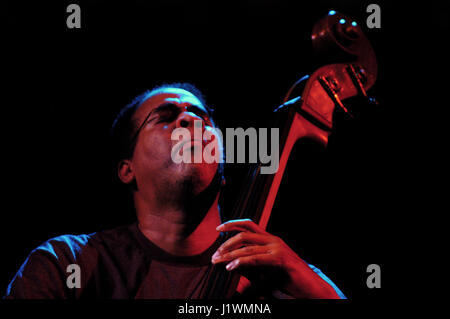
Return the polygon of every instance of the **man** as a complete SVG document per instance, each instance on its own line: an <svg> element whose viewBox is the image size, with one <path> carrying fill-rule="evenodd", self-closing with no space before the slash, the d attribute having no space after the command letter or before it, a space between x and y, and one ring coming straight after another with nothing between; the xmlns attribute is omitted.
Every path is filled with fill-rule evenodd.
<svg viewBox="0 0 450 319"><path fill-rule="evenodd" d="M279 238L268 233L250 220L237 220L221 223L218 201L222 176L222 166L217 161L194 163L175 163L173 159L174 146L179 143L171 138L173 130L183 128L193 131L195 121L200 121L202 130L213 130L214 122L201 94L196 88L188 84L172 84L158 87L142 95L121 111L113 126L113 136L115 140L118 177L132 192L138 223L88 235L66 235L51 239L33 251L8 287L6 298L197 298L208 279L209 270L213 264L223 264L227 270L245 274L236 291L236 295L250 295L251 287L264 285L276 296L289 298L345 298L336 286L316 268L306 263ZM193 140L180 145L183 151L197 152L209 141ZM237 235L220 245L220 234L237 230ZM219 142L218 135L214 141Z"/></svg>

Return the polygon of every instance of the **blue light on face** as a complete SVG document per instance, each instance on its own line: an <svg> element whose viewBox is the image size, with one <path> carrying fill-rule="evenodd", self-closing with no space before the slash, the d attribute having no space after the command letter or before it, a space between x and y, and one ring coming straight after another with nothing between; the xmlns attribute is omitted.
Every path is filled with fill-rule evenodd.
<svg viewBox="0 0 450 319"><path fill-rule="evenodd" d="M357 23L354 21L350 24L355 27L357 26Z"/></svg>
<svg viewBox="0 0 450 319"><path fill-rule="evenodd" d="M328 14L330 16L337 14L336 13L336 11L334 10L330 10Z"/></svg>
<svg viewBox="0 0 450 319"><path fill-rule="evenodd" d="M345 19L341 19L340 18L339 23L343 24L347 21Z"/></svg>

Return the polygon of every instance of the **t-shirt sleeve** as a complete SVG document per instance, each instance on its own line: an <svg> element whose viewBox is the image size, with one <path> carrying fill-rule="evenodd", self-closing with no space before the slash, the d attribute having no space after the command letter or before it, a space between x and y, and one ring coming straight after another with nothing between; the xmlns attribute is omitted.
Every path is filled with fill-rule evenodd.
<svg viewBox="0 0 450 319"><path fill-rule="evenodd" d="M65 274L60 261L53 248L50 242L46 242L31 252L9 285L6 292L5 299L53 299L66 298L67 294Z"/></svg>
<svg viewBox="0 0 450 319"><path fill-rule="evenodd" d="M88 235L64 235L50 239L32 251L19 270L9 285L6 292L5 299L69 299L75 296L76 292L73 286L69 287L67 282L73 272L72 268L67 267L72 264L81 265L86 258L95 257L92 253L80 258L87 245L89 239ZM85 274L90 274L90 267L87 266L82 268L85 270ZM90 277L85 275L82 279L86 280ZM90 263L93 260L87 259Z"/></svg>

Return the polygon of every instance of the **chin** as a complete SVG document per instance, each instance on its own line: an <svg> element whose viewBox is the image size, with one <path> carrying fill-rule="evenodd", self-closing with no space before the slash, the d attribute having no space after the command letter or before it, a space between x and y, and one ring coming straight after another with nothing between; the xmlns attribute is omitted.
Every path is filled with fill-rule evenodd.
<svg viewBox="0 0 450 319"><path fill-rule="evenodd" d="M184 178L186 182L190 183L194 194L199 194L209 186L213 179L215 175L218 168L218 164L216 163L209 164L205 163L190 163L188 164L183 164Z"/></svg>

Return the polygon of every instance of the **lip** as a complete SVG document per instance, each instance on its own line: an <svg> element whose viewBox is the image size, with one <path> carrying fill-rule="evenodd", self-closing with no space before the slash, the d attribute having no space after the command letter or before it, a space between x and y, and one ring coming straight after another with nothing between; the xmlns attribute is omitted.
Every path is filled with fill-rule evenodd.
<svg viewBox="0 0 450 319"><path fill-rule="evenodd" d="M172 151L173 153L178 154L178 153L182 148L184 149L186 144L192 144L189 146L193 147L195 143L196 144L200 143L202 147L204 146L204 142L200 140L196 139L192 139L194 140L183 141L182 143L178 144L176 148Z"/></svg>

